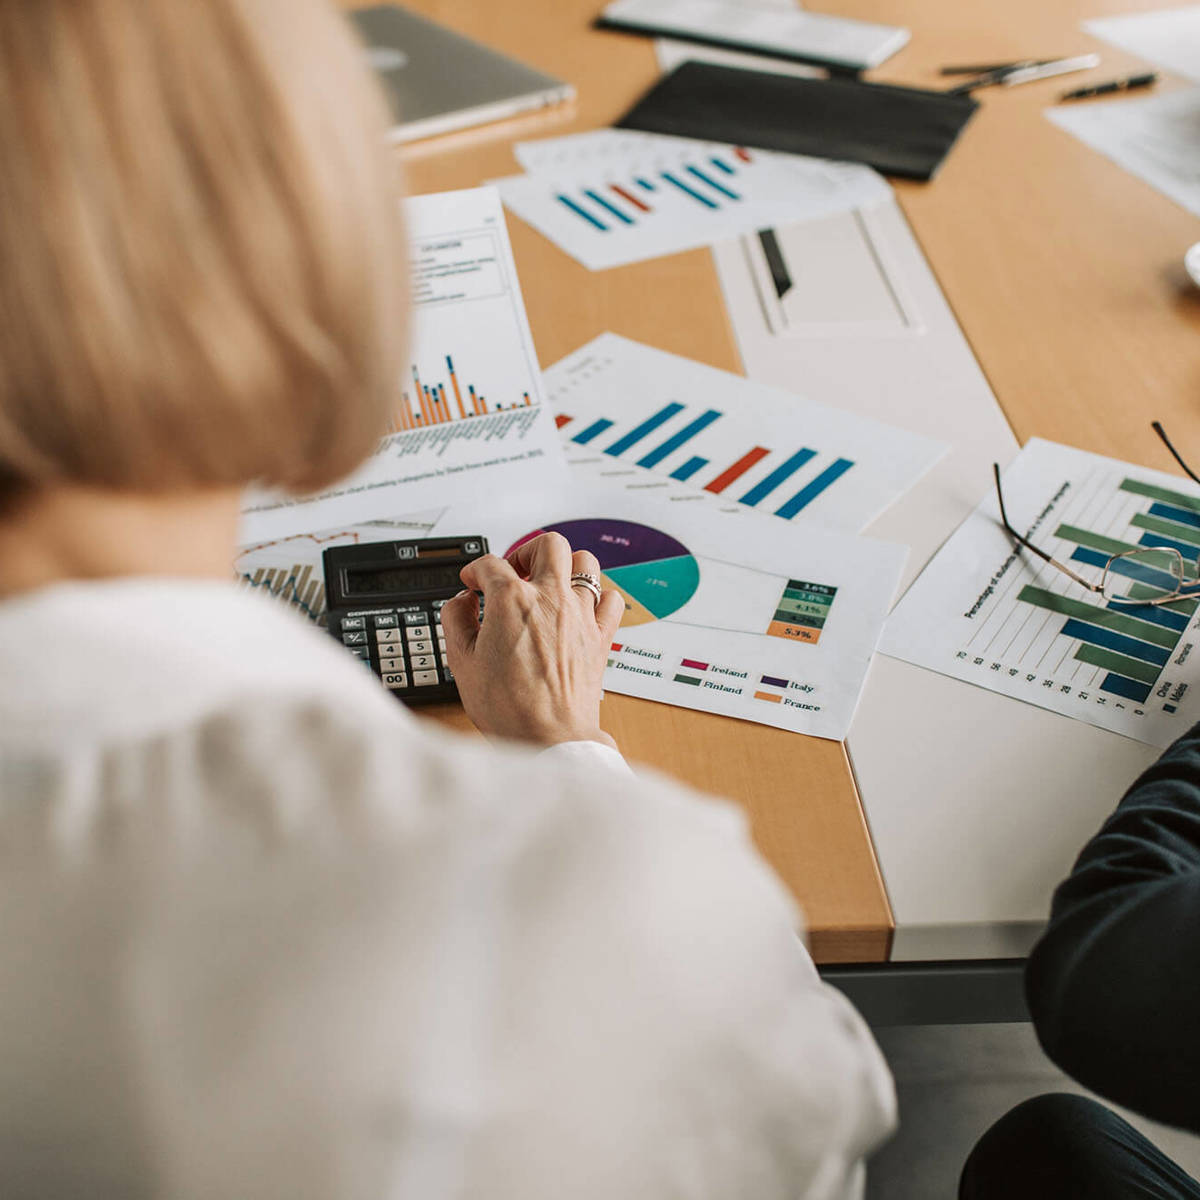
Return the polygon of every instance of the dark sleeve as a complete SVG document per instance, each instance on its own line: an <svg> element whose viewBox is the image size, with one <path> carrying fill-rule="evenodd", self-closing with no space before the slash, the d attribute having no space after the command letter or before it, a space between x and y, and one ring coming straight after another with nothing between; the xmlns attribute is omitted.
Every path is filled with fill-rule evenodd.
<svg viewBox="0 0 1200 1200"><path fill-rule="evenodd" d="M1027 996L1039 1038L1047 1054L1065 1071L1101 1095L1155 1119L1200 1132L1200 724L1184 736L1135 782L1111 817L1081 853L1072 872L1055 893L1049 927L1032 954L1026 973Z"/></svg>

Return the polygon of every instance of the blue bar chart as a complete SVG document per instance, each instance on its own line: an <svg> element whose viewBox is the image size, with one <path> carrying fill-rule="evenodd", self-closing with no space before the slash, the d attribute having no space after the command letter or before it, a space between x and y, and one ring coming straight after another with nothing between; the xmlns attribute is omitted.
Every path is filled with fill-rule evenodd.
<svg viewBox="0 0 1200 1200"><path fill-rule="evenodd" d="M705 497L732 511L753 510L787 520L810 520L828 527L856 533L941 456L940 444L607 333L547 371L546 383L567 457L576 470L634 487Z"/></svg>
<svg viewBox="0 0 1200 1200"><path fill-rule="evenodd" d="M719 410L707 409L697 414L685 404L671 401L606 444L600 441L602 435L614 430L614 422L607 418L597 419L567 438L577 446L596 446L610 458L634 457L637 466L651 471L671 464L670 477L681 482L696 479L697 484L713 495L730 495L747 508L760 506L787 520L800 514L843 478L856 464L850 459L839 457L785 497L786 485L819 456L818 450L806 446L789 453L780 454L767 447L756 446L729 462L692 455L678 465L672 465L673 458L726 416ZM751 487L739 491L733 486L760 463L772 464ZM575 423L572 414L562 413L570 420L563 425Z"/></svg>
<svg viewBox="0 0 1200 1200"><path fill-rule="evenodd" d="M495 181L506 207L591 269L599 270L711 243L722 238L847 211L880 201L889 193L885 182L865 166L640 132L608 129L520 143L513 149L527 173Z"/></svg>
<svg viewBox="0 0 1200 1200"><path fill-rule="evenodd" d="M699 156L699 162L685 162L675 169L663 169L655 172L653 181L644 175L635 175L597 187L582 187L576 190L556 192L556 201L576 219L591 229L606 232L615 227L633 225L655 212L655 202L646 198L664 186L703 210L714 211L743 200L731 180L754 159L749 151L739 148L739 153L732 151L724 155Z"/></svg>

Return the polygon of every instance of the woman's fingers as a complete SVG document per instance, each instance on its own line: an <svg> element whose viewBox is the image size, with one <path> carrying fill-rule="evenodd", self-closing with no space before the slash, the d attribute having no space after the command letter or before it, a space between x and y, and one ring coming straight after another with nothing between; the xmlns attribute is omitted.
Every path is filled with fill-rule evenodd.
<svg viewBox="0 0 1200 1200"><path fill-rule="evenodd" d="M509 562L494 555L489 554L473 560L460 570L460 577L465 587L472 591L483 592L485 596L496 587L504 583L511 583L519 578Z"/></svg>
<svg viewBox="0 0 1200 1200"><path fill-rule="evenodd" d="M581 573L590 574L599 577L601 569L598 560L594 554L584 549L573 553L571 557L571 574Z"/></svg>
<svg viewBox="0 0 1200 1200"><path fill-rule="evenodd" d="M475 591L466 590L443 604L441 611L441 623L445 636L449 656L455 659L459 655L468 653L473 647L479 633L479 598Z"/></svg>
<svg viewBox="0 0 1200 1200"><path fill-rule="evenodd" d="M553 582L563 586L567 584L571 570L572 556L569 542L559 533L543 533L517 547L508 557L507 562L517 574L535 584Z"/></svg>
<svg viewBox="0 0 1200 1200"><path fill-rule="evenodd" d="M626 611L626 606L623 596L615 590L605 590L596 609L596 620L607 641L611 641Z"/></svg>

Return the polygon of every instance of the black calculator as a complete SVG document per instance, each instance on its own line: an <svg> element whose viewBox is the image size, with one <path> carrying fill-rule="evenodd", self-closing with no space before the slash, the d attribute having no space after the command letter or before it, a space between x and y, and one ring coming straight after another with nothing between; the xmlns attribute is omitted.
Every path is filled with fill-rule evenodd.
<svg viewBox="0 0 1200 1200"><path fill-rule="evenodd" d="M327 627L331 635L379 675L385 687L407 703L419 703L456 699L458 690L448 668L441 619L442 604L463 589L458 573L467 563L489 551L486 538L476 535L338 546L325 550L323 557L328 609Z"/></svg>

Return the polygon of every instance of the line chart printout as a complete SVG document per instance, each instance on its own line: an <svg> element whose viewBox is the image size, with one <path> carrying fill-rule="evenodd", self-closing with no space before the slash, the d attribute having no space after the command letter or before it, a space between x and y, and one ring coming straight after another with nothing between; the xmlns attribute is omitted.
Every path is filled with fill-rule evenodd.
<svg viewBox="0 0 1200 1200"><path fill-rule="evenodd" d="M488 494L493 487L542 473L565 472L553 423L542 398L541 380L499 200L492 188L414 197L404 203L409 234L414 311L409 358L398 391L392 429L369 460L349 478L319 496L295 499L278 493L251 492L243 509L242 544L349 523L380 519Z"/></svg>
<svg viewBox="0 0 1200 1200"><path fill-rule="evenodd" d="M600 270L697 247L750 230L826 215L876 203L892 194L889 184L876 172L865 166L654 134L617 130L601 130L518 144L514 151L526 174L495 181L505 206L590 269Z"/></svg>
<svg viewBox="0 0 1200 1200"><path fill-rule="evenodd" d="M577 549L590 550L599 559L605 587L617 589L626 601L625 616L610 651L604 687L616 692L837 740L847 734L881 629L907 555L906 547L807 528L789 527L756 514L736 515L705 507L681 507L605 487L571 483L556 496L524 492L500 494L482 519L474 508L449 509L438 523L436 535L481 527L496 552L502 554L542 532L559 532Z"/></svg>
<svg viewBox="0 0 1200 1200"><path fill-rule="evenodd" d="M706 500L729 512L758 512L849 532L859 532L926 473L947 452L945 444L606 333L546 370L545 383L568 461L577 476L686 504Z"/></svg>
<svg viewBox="0 0 1200 1200"><path fill-rule="evenodd" d="M317 624L325 625L326 603L322 554L326 548L335 546L407 539L427 535L442 514L440 509L385 521L370 522L348 527L337 527L311 534L298 534L249 545L240 550L233 563L234 580L243 588L266 595L292 607Z"/></svg>
<svg viewBox="0 0 1200 1200"><path fill-rule="evenodd" d="M904 596L889 621L879 649L884 653L1156 746L1166 747L1200 718L1199 598L1161 606L1133 605L1097 596L1024 550L1019 555L1001 525L994 493L960 527ZM1200 489L1182 479L1034 438L1002 476L1010 521L1035 544L1088 580L1099 583L1109 557L1131 550L1161 547L1178 549L1193 579L1200 548ZM1111 569L1132 599L1163 594L1142 566L1119 562Z"/></svg>

